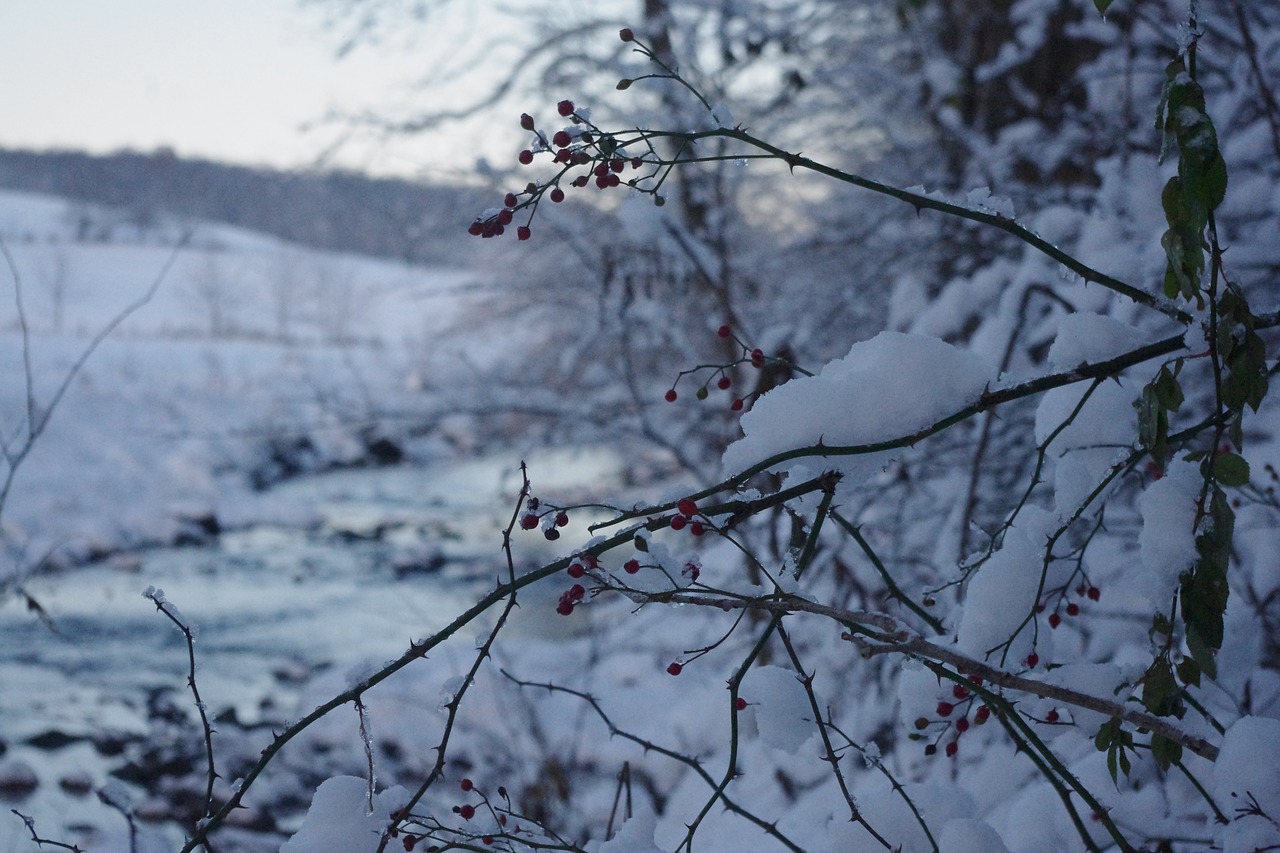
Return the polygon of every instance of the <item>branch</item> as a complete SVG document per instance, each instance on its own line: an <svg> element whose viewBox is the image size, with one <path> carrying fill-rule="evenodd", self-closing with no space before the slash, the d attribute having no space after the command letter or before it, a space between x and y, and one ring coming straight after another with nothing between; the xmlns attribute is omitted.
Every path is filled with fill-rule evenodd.
<svg viewBox="0 0 1280 853"><path fill-rule="evenodd" d="M1014 674L952 649L943 647L924 639L898 620L885 614L840 609L787 594L764 598L714 597L695 593L678 592L664 595L664 600L679 604L691 604L724 610L747 609L782 615L799 612L806 612L825 617L871 637L871 642L860 642L863 657L893 653L944 663L965 674L981 676L985 681L997 686L1046 698L1121 719L1177 742L1198 755L1212 761L1218 757L1218 747L1199 737L1185 732L1163 719L1128 707L1120 703Z"/></svg>

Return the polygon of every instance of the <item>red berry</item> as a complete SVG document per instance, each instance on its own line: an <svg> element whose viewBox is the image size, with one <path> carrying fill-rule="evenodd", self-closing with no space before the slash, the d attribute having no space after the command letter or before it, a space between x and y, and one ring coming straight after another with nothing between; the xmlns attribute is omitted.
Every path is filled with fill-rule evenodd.
<svg viewBox="0 0 1280 853"><path fill-rule="evenodd" d="M634 157L631 161L631 165L633 169L638 169L642 166L644 161L639 157Z"/></svg>
<svg viewBox="0 0 1280 853"><path fill-rule="evenodd" d="M585 588L580 584L574 584L568 592L570 599L574 601L582 601L585 596Z"/></svg>
<svg viewBox="0 0 1280 853"><path fill-rule="evenodd" d="M640 564L638 560L632 559L624 563L623 567L625 572L629 574L636 574L640 569Z"/></svg>
<svg viewBox="0 0 1280 853"><path fill-rule="evenodd" d="M559 203L563 201L565 197L563 190L558 187L554 187L551 191L549 195L550 200L554 203Z"/></svg>
<svg viewBox="0 0 1280 853"><path fill-rule="evenodd" d="M702 522L694 521L689 526L690 533L694 536L703 536L706 532L706 527Z"/></svg>
<svg viewBox="0 0 1280 853"><path fill-rule="evenodd" d="M675 402L678 396L676 391L674 388L669 390L665 393L664 398L668 403Z"/></svg>
<svg viewBox="0 0 1280 853"><path fill-rule="evenodd" d="M672 517L669 523L670 528L677 531L683 529L687 523L687 519L681 515L677 515Z"/></svg>
<svg viewBox="0 0 1280 853"><path fill-rule="evenodd" d="M483 844L487 846L491 846L494 842L494 838L491 836L483 836L481 840Z"/></svg>
<svg viewBox="0 0 1280 853"><path fill-rule="evenodd" d="M520 118L520 124L523 129L532 131L536 125L533 118L529 113L523 113Z"/></svg>
<svg viewBox="0 0 1280 853"><path fill-rule="evenodd" d="M958 751L958 741L953 740L948 742L945 748L945 754L949 757L954 757Z"/></svg>
<svg viewBox="0 0 1280 853"><path fill-rule="evenodd" d="M510 224L514 217L512 212L509 208L505 208L499 212L496 217L497 222L501 225L505 225Z"/></svg>
<svg viewBox="0 0 1280 853"><path fill-rule="evenodd" d="M468 778L465 778L460 781L460 787L462 791L467 792L471 791L474 786L472 780Z"/></svg>
<svg viewBox="0 0 1280 853"><path fill-rule="evenodd" d="M1047 713L1045 718L1046 722L1051 723L1057 723L1060 718L1059 714L1056 710L1051 710Z"/></svg>
<svg viewBox="0 0 1280 853"><path fill-rule="evenodd" d="M633 30L630 28L622 28L619 32L619 37L622 42L627 43L634 41L635 37Z"/></svg>
<svg viewBox="0 0 1280 853"><path fill-rule="evenodd" d="M527 226L522 226L517 227L517 239L523 241L531 238L531 229Z"/></svg>
<svg viewBox="0 0 1280 853"><path fill-rule="evenodd" d="M1087 596L1090 600L1094 601L1098 601L1100 598L1100 589L1096 587L1090 587L1087 591Z"/></svg>
<svg viewBox="0 0 1280 853"><path fill-rule="evenodd" d="M572 101L567 99L558 102L557 109L560 116L565 117L571 116L575 111L575 107Z"/></svg>
<svg viewBox="0 0 1280 853"><path fill-rule="evenodd" d="M552 143L559 148L564 148L569 146L571 142L571 137L567 131L563 130L556 132L552 138Z"/></svg>
<svg viewBox="0 0 1280 853"><path fill-rule="evenodd" d="M402 840L404 850L408 851L412 851L415 847L419 839L417 836L409 835L405 835Z"/></svg>
<svg viewBox="0 0 1280 853"><path fill-rule="evenodd" d="M555 518L555 525L558 527L563 527L567 526L569 522L569 518L566 512L560 511Z"/></svg>
<svg viewBox="0 0 1280 853"><path fill-rule="evenodd" d="M1080 609L1079 605L1073 602L1068 604L1066 608L1066 612L1068 616L1076 616L1080 613Z"/></svg>
<svg viewBox="0 0 1280 853"><path fill-rule="evenodd" d="M698 514L698 508L695 501L689 498L682 498L677 503L677 510L683 515L687 517L691 517Z"/></svg>
<svg viewBox="0 0 1280 853"><path fill-rule="evenodd" d="M531 150L526 149L521 151L518 156L518 161L523 165L528 165L532 163L534 155Z"/></svg>
<svg viewBox="0 0 1280 853"><path fill-rule="evenodd" d="M689 577L691 582L695 582L698 580L700 573L700 569L697 564L690 562L685 564L684 568L682 570L682 575Z"/></svg>
<svg viewBox="0 0 1280 853"><path fill-rule="evenodd" d="M504 205L509 208L513 208L517 206L518 202L517 196L513 193L507 193L504 198Z"/></svg>
<svg viewBox="0 0 1280 853"><path fill-rule="evenodd" d="M730 326L726 325L721 325L717 331L718 336L724 338L728 338L732 334Z"/></svg>
<svg viewBox="0 0 1280 853"><path fill-rule="evenodd" d="M548 528L544 530L544 536L547 540L552 541L558 540L560 538L560 534L558 530L554 528Z"/></svg>
<svg viewBox="0 0 1280 853"><path fill-rule="evenodd" d="M583 566L577 562L573 562L568 567L567 572L569 576L576 579L584 576L585 570Z"/></svg>
<svg viewBox="0 0 1280 853"><path fill-rule="evenodd" d="M1086 587L1082 584L1081 584L1076 587L1076 594L1081 596L1085 595L1086 591Z"/></svg>
<svg viewBox="0 0 1280 853"><path fill-rule="evenodd" d="M954 706L948 702L943 701L938 703L936 710L937 714L942 717L947 717L951 715L954 710Z"/></svg>
<svg viewBox="0 0 1280 853"><path fill-rule="evenodd" d="M975 722L981 724L986 722L990 715L990 707L986 705L983 705L979 707L975 713Z"/></svg>
<svg viewBox="0 0 1280 853"><path fill-rule="evenodd" d="M566 597L562 597L559 602L556 609L558 614L566 616L569 615L573 612L574 606L573 601Z"/></svg>
<svg viewBox="0 0 1280 853"><path fill-rule="evenodd" d="M952 690L953 695L956 699L961 700L966 699L969 695L969 689L962 685L955 685Z"/></svg>
<svg viewBox="0 0 1280 853"><path fill-rule="evenodd" d="M745 710L748 704L746 700L739 696L736 700L735 706L738 711Z"/></svg>
<svg viewBox="0 0 1280 853"><path fill-rule="evenodd" d="M521 528L525 530L530 530L536 528L540 522L538 518L534 513L529 513L521 517L520 524Z"/></svg>
<svg viewBox="0 0 1280 853"><path fill-rule="evenodd" d="M717 387L722 390L727 390L731 386L732 382L731 378L727 376L721 376L717 382Z"/></svg>
<svg viewBox="0 0 1280 853"><path fill-rule="evenodd" d="M667 673L673 676L677 676L681 674L683 668L681 664L677 662L672 662L666 669Z"/></svg>
<svg viewBox="0 0 1280 853"><path fill-rule="evenodd" d="M730 407L732 411L738 412L742 410L744 405L744 401L739 397L732 402Z"/></svg>
<svg viewBox="0 0 1280 853"><path fill-rule="evenodd" d="M970 728L970 721L966 718L960 718L955 722L955 726L958 733L962 733L966 731Z"/></svg>
<svg viewBox="0 0 1280 853"><path fill-rule="evenodd" d="M975 674L967 677L969 681L976 686L980 686L983 684L983 680L981 676Z"/></svg>
<svg viewBox="0 0 1280 853"><path fill-rule="evenodd" d="M1051 629L1056 629L1061 623L1061 616L1056 612L1048 615L1048 623Z"/></svg>
<svg viewBox="0 0 1280 853"><path fill-rule="evenodd" d="M762 350L756 347L751 353L751 361L754 367L761 367L764 362L764 354Z"/></svg>
<svg viewBox="0 0 1280 853"><path fill-rule="evenodd" d="M469 820L473 818L475 814L475 807L469 804L467 804L460 807L459 812L460 816L465 820Z"/></svg>
<svg viewBox="0 0 1280 853"><path fill-rule="evenodd" d="M1037 666L1040 660L1039 655L1033 652L1028 655L1025 660L1026 665L1030 668L1033 668Z"/></svg>

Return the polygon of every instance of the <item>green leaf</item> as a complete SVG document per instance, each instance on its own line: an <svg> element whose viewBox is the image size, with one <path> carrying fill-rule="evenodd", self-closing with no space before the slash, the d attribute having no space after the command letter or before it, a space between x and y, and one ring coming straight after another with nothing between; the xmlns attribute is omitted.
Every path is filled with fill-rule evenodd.
<svg viewBox="0 0 1280 853"><path fill-rule="evenodd" d="M1158 716L1178 715L1181 708L1180 689L1175 679L1173 670L1168 659L1160 656L1151 665L1142 678L1143 687L1141 698L1142 703L1149 711Z"/></svg>
<svg viewBox="0 0 1280 853"><path fill-rule="evenodd" d="M1153 734L1150 743L1152 755L1162 771L1167 771L1170 765L1181 761L1183 750L1182 745L1176 741L1158 734Z"/></svg>
<svg viewBox="0 0 1280 853"><path fill-rule="evenodd" d="M1105 15L1113 0L1094 0L1094 4L1100 14L1105 16Z"/></svg>
<svg viewBox="0 0 1280 853"><path fill-rule="evenodd" d="M1201 669L1193 658L1185 658L1177 665L1176 670L1178 678L1184 685L1193 686L1199 686L1200 682Z"/></svg>
<svg viewBox="0 0 1280 853"><path fill-rule="evenodd" d="M1186 631L1188 648L1203 671L1211 677L1215 674L1213 655L1222 646L1224 634L1224 615L1229 594L1227 576L1234 531L1234 513L1224 492L1215 484L1210 493L1208 514L1196 539L1198 558L1193 570L1183 575L1180 591L1181 609Z"/></svg>
<svg viewBox="0 0 1280 853"><path fill-rule="evenodd" d="M1199 631L1192 626L1188 626L1186 633L1186 642L1188 649L1197 668L1210 678L1216 678L1216 660L1212 651L1201 637ZM1193 683L1187 679L1186 683Z"/></svg>
<svg viewBox="0 0 1280 853"><path fill-rule="evenodd" d="M1117 771L1123 772L1127 778L1130 771L1130 762L1125 752L1126 748L1132 748L1133 744L1132 735L1123 729L1119 718L1113 718L1101 726L1095 738L1095 746L1097 750L1107 753L1106 764L1114 783L1118 785Z"/></svg>
<svg viewBox="0 0 1280 853"><path fill-rule="evenodd" d="M1220 485L1228 487L1241 487L1247 484L1250 478L1250 471L1248 463L1243 457L1233 453L1226 453L1215 458L1213 464L1213 473L1214 477Z"/></svg>
<svg viewBox="0 0 1280 853"><path fill-rule="evenodd" d="M1184 400L1183 392L1173 372L1166 365L1161 368L1154 383L1156 396L1162 406L1169 411L1178 411Z"/></svg>

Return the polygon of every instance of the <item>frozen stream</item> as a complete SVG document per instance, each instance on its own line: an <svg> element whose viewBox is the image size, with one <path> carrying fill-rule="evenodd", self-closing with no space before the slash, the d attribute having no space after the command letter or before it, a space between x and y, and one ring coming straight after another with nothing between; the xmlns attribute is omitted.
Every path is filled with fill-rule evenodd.
<svg viewBox="0 0 1280 853"><path fill-rule="evenodd" d="M159 588L197 631L198 685L210 711L248 726L293 717L301 689L314 674L399 656L410 638L419 638L444 625L490 584L501 565L500 530L511 513L520 478L509 457L422 469L402 468L337 472L289 482L272 491L270 498L306 524L263 526L225 533L211 546L158 550L33 581L26 588L47 610L52 630L12 596L0 604L0 783L21 764L35 771L37 787L29 792L0 789L0 852L36 849L10 808L35 816L51 838L78 818L96 824L114 817L74 783L96 789L107 782L122 746L146 736L165 707L192 711L186 680L188 662L184 638L142 594L149 585ZM614 480L616 466L603 451L541 460L539 488L562 489Z"/></svg>

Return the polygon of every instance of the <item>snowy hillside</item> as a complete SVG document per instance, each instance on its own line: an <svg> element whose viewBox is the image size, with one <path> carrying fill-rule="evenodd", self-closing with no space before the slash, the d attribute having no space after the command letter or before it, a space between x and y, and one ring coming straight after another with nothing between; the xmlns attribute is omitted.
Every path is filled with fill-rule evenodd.
<svg viewBox="0 0 1280 853"><path fill-rule="evenodd" d="M428 421L430 378L463 356L455 331L466 324L469 300L477 293L472 276L463 271L424 269L372 258L319 252L223 225L171 221L140 227L116 211L34 194L0 192L0 237L7 253L0 304L0 421L10 457L16 456L57 399L48 427L18 466L2 511L6 548L0 578L23 573L46 557L57 563L108 553L132 544L181 540L216 521L224 526L265 510L253 500L253 489L301 468L383 461L401 454L430 454L437 435L407 442L418 411ZM89 357L58 400L59 388L99 334L158 282L153 298L137 308ZM398 420L389 424L378 413L395 409Z"/></svg>

